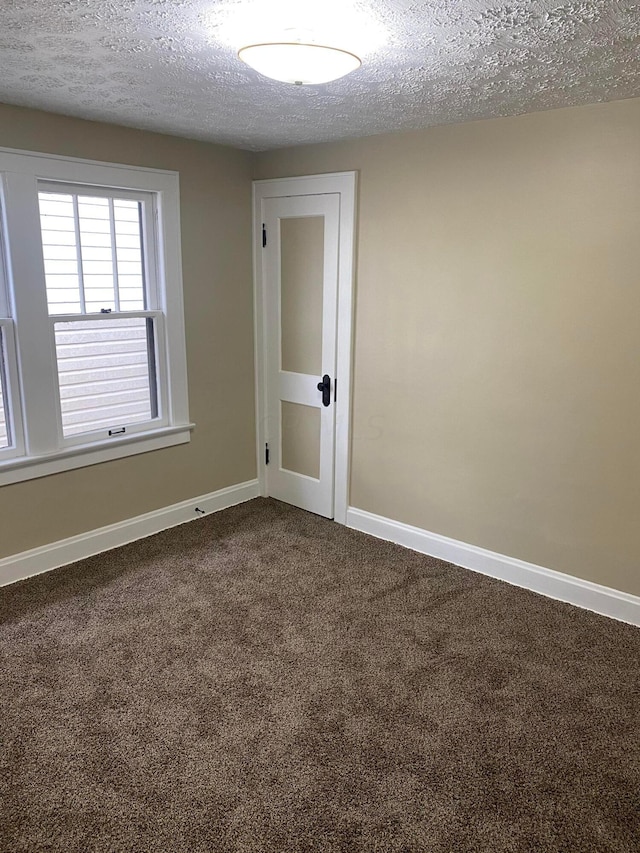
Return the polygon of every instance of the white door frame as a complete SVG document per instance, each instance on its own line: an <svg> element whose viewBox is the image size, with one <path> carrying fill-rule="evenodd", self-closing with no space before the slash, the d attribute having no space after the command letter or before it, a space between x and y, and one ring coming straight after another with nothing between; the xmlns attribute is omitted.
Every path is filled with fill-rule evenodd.
<svg viewBox="0 0 640 853"><path fill-rule="evenodd" d="M266 495L265 449L267 413L265 387L267 382L265 350L266 336L265 285L262 240L262 201L267 198L335 193L340 194L337 343L336 370L338 406L336 412L334 520L346 525L349 487L352 385L355 253L356 205L357 172L353 171L309 176L253 181L253 192L254 341L255 345L257 467L261 494Z"/></svg>

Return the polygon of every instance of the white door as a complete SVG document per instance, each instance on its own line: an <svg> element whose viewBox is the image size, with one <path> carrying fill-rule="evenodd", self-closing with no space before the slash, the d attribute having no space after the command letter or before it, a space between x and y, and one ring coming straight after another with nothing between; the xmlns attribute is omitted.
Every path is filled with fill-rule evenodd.
<svg viewBox="0 0 640 853"><path fill-rule="evenodd" d="M334 459L336 420L336 364L339 252L340 194L328 193L263 199L262 209L264 228L263 240L266 364L266 443L268 447L268 463L265 468L268 495L327 517L334 517Z"/></svg>

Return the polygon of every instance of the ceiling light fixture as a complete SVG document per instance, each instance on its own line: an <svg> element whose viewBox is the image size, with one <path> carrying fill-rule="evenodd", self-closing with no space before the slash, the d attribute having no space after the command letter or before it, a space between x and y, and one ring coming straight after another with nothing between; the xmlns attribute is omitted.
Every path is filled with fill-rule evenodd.
<svg viewBox="0 0 640 853"><path fill-rule="evenodd" d="M238 57L261 74L275 80L298 85L315 85L330 82L356 70L361 66L361 60L354 54L344 50L321 45L296 41L297 42L273 42L250 45L239 49Z"/></svg>

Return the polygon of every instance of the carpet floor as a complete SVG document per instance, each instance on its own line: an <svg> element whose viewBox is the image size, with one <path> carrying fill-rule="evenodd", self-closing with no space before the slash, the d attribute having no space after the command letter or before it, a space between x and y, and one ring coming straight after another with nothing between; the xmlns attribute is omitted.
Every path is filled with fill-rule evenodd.
<svg viewBox="0 0 640 853"><path fill-rule="evenodd" d="M638 851L640 847L640 631L380 541L270 499L258 499L59 570L0 590L1 807L0 848L4 853L312 853L447 853L523 851Z"/></svg>

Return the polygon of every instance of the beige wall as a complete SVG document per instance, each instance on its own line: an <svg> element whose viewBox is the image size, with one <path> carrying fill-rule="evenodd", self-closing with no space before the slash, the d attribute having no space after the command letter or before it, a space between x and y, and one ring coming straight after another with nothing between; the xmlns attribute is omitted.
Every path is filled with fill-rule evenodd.
<svg viewBox="0 0 640 853"><path fill-rule="evenodd" d="M258 178L357 169L360 175L353 457L351 503L356 507L629 592L640 592L640 99L599 105L267 153L258 158Z"/></svg>
<svg viewBox="0 0 640 853"><path fill-rule="evenodd" d="M640 273L640 99L267 153L257 157L257 178L353 169L360 172L352 504L420 527L640 595L640 439ZM252 346L250 183L253 155L225 148L0 105L0 146L178 170L181 178L185 300L191 415L197 426L191 444L0 488L0 558L255 477Z"/></svg>
<svg viewBox="0 0 640 853"><path fill-rule="evenodd" d="M5 556L162 507L255 477L250 179L253 155L226 148L0 105L0 146L173 170L180 172L184 282L190 410L196 429L189 444L0 488L0 557Z"/></svg>

